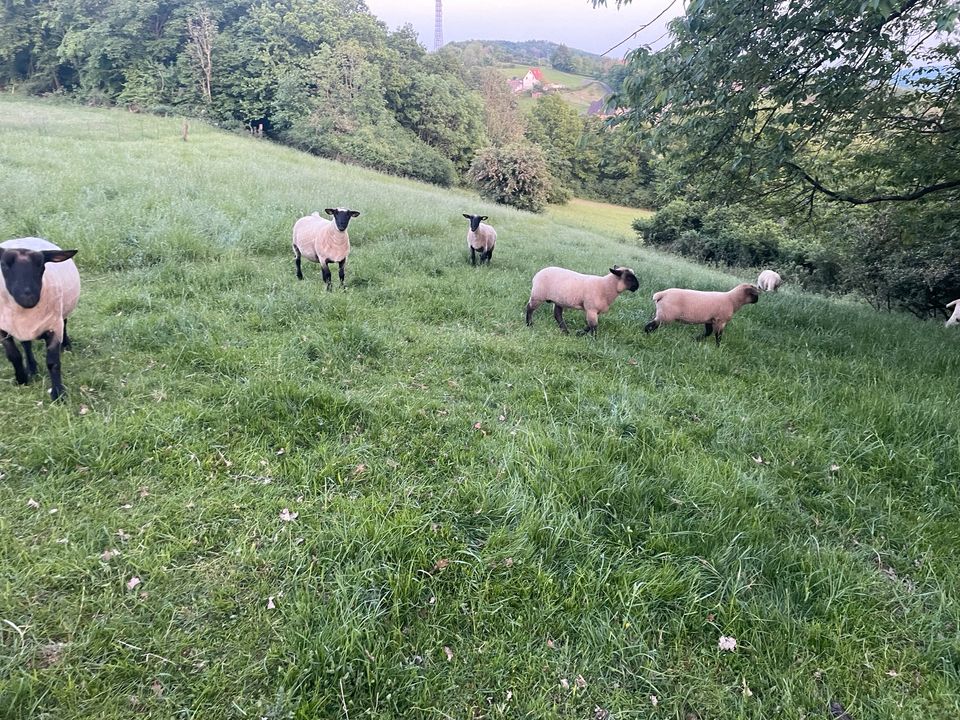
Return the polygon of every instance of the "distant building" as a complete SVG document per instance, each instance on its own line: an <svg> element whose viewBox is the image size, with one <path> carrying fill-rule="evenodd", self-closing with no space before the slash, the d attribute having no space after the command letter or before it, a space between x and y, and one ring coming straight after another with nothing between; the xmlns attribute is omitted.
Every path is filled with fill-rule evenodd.
<svg viewBox="0 0 960 720"><path fill-rule="evenodd" d="M530 68L526 74L522 79L522 91L531 90L542 85L544 81L542 71L538 68Z"/></svg>
<svg viewBox="0 0 960 720"><path fill-rule="evenodd" d="M521 79L516 78L508 80L508 83L510 88L513 93L518 93L523 91L523 84Z"/></svg>

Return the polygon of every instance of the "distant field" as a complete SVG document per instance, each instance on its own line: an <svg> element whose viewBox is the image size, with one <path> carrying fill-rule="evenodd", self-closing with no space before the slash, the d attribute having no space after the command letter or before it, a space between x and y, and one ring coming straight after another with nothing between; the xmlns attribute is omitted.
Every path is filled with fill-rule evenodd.
<svg viewBox="0 0 960 720"><path fill-rule="evenodd" d="M562 224L585 229L613 240L636 242L637 233L632 228L632 223L636 218L652 216L652 211L635 209L575 198L564 205L551 205L548 209L548 216Z"/></svg>
<svg viewBox="0 0 960 720"><path fill-rule="evenodd" d="M564 84L567 88L560 92L562 98L577 109L581 113L585 113L591 103L606 96L606 88L594 78L564 73L545 66L540 68L547 82ZM523 65L498 66L498 68L507 78L524 76L531 66ZM520 108L529 109L535 102L528 93L524 93L518 97Z"/></svg>
<svg viewBox="0 0 960 720"><path fill-rule="evenodd" d="M733 317L721 346L695 340L700 327L672 326L644 335L653 291L672 286L726 289L754 274L733 275L642 248L628 226L639 211L580 201L532 216L478 198L335 163L193 122L188 142L180 140L180 120L0 97L0 238L42 235L77 254L84 290L70 325L74 348L62 360L66 402L50 405L46 375L20 388L6 360L0 367L0 718L14 720L497 720L788 720L840 718L835 701L855 720L954 720L960 711L960 334L947 327L800 292L789 284ZM614 262L635 268L641 287L616 299L594 338L560 334L548 306L523 324L532 274L548 264L601 274ZM355 208L346 289L326 293L315 263L296 281L289 234L296 217L336 204ZM486 213L500 234L492 265L474 269L467 260L465 211ZM570 328L583 326L583 313L567 311Z"/></svg>
<svg viewBox="0 0 960 720"><path fill-rule="evenodd" d="M547 66L540 66L540 69L546 81L550 83L557 83L565 85L569 88L576 88L594 80L594 78L567 73L559 71ZM532 66L528 65L497 65L498 69L508 78L516 77L522 78Z"/></svg>

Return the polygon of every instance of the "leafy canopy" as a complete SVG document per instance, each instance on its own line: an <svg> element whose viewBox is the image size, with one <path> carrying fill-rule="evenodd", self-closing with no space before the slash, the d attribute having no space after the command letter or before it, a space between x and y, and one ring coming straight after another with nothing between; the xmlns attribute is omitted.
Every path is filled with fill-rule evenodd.
<svg viewBox="0 0 960 720"><path fill-rule="evenodd" d="M622 118L678 163L681 176L693 181L705 197L718 196L730 200L761 194L783 201L787 209L811 208L818 198L854 204L915 201L928 196L950 201L960 196L960 40L956 32L960 5L950 0L691 0L684 14L670 23L670 44L655 53L645 48L632 52L618 102L631 109ZM608 0L593 0L594 5L606 5ZM618 7L632 0L617 0Z"/></svg>

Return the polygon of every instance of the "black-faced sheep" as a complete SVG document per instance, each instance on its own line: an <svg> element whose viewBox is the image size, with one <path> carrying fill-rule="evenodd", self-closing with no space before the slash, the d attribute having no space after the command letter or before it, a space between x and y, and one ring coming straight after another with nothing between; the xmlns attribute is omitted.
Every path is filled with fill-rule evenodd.
<svg viewBox="0 0 960 720"><path fill-rule="evenodd" d="M554 316L561 330L566 334L568 330L563 318L563 310L568 308L585 311L587 325L579 334L590 333L595 335L598 323L598 316L606 312L619 295L626 290L634 292L638 289L639 283L633 269L614 265L606 276L588 275L557 267L548 267L537 272L533 278L530 299L526 306L526 322L528 326L532 325L532 313L544 302L554 303Z"/></svg>
<svg viewBox="0 0 960 720"><path fill-rule="evenodd" d="M300 218L294 225L292 247L294 253L297 278L302 280L301 257L320 264L323 278L329 292L332 278L328 263L335 262L339 264L339 276L341 287L345 287L345 266L350 250L350 243L347 228L351 219L361 215L358 211L342 208L327 208L324 212L332 216L333 220L324 219L317 213Z"/></svg>
<svg viewBox="0 0 960 720"><path fill-rule="evenodd" d="M757 286L762 290L769 292L776 292L778 288L782 283L782 278L778 273L772 270L764 270L759 275L757 281Z"/></svg>
<svg viewBox="0 0 960 720"><path fill-rule="evenodd" d="M472 215L464 213L463 217L469 221L469 227L467 233L467 246L471 256L471 265L476 265L476 253L480 252L480 263L489 263L492 257L497 238L497 234L494 228L484 222L489 217L478 215Z"/></svg>
<svg viewBox="0 0 960 720"><path fill-rule="evenodd" d="M66 330L67 317L76 307L80 291L80 277L75 264L71 259L77 250L64 250L45 240L33 237L10 240L0 243L0 268L4 282L0 288L0 336L6 356L13 366L17 384L26 384L38 370L32 350L32 341L42 339L46 342L46 362L51 381L51 397L55 401L65 393L61 378L61 348L69 348L70 342ZM16 340L21 341L26 357L26 369L16 344Z"/></svg>
<svg viewBox="0 0 960 720"><path fill-rule="evenodd" d="M644 328L646 333L654 332L659 326L675 322L690 324L705 324L705 333L698 338L704 339L714 334L718 346L725 327L735 313L746 304L756 303L760 297L758 288L745 282L726 292L710 292L673 288L655 293L653 299L656 307L654 317Z"/></svg>

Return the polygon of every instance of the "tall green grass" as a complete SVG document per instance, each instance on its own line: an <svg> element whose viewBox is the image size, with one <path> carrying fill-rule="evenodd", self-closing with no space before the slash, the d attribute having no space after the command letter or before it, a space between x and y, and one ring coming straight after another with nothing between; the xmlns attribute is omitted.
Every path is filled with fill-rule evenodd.
<svg viewBox="0 0 960 720"><path fill-rule="evenodd" d="M723 289L743 280L611 239L603 206L585 206L575 219L528 215L454 193L336 164L196 124L184 144L178 121L4 99L0 107L0 238L37 234L78 249L84 292L71 324L75 347L62 361L67 402L51 406L45 380L18 388L8 366L0 369L0 711L10 718L823 718L836 700L855 718L955 718L960 712L958 349L960 337L940 326L785 290L741 311L728 327L722 347L694 342L695 328L671 327L643 336L652 291L674 285ZM598 339L560 335L545 308L526 329L522 316L532 273L549 263L599 273L613 263L634 267L643 285L601 317ZM346 292L325 293L315 264L296 282L288 235L296 217L333 204L356 208ZM466 258L464 212L488 214L500 237L491 267L471 268ZM717 648L723 635L737 638L733 653Z"/></svg>

